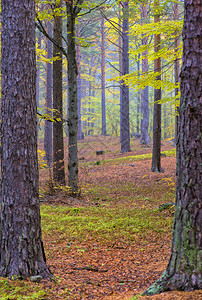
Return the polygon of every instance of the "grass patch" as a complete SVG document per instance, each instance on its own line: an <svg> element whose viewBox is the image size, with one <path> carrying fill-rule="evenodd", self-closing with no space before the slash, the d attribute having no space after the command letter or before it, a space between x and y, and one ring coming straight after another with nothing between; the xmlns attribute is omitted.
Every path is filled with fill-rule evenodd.
<svg viewBox="0 0 202 300"><path fill-rule="evenodd" d="M65 206L54 206L42 205L41 209L43 233L48 235L50 234L57 237L57 242L66 240L69 241L77 241L83 242L91 238L104 242L108 241L113 242L118 239L123 239L128 241L132 241L136 238L141 237L145 237L153 232L160 233L166 233L171 230L172 222L172 218L167 218L159 213L158 209L152 210L144 206L140 209L133 208L129 209L118 207L113 208L93 207L85 207L73 208Z"/></svg>
<svg viewBox="0 0 202 300"><path fill-rule="evenodd" d="M37 299L39 300L46 299L47 294L38 283L34 285L27 281L21 280L11 281L7 279L0 278L0 293L1 291L0 299L3 300L22 300L20 299L33 300Z"/></svg>
<svg viewBox="0 0 202 300"><path fill-rule="evenodd" d="M146 154L136 155L121 157L112 158L108 159L104 159L104 155L100 161L100 164L118 164L122 162L126 163L130 163L134 161L138 161L147 159L151 159L152 157L152 153L148 153ZM162 151L161 153L166 155L168 157L176 157L176 149L174 148L170 150ZM80 166L90 165L93 164L93 161L89 162L80 162ZM136 148L135 150L137 150Z"/></svg>

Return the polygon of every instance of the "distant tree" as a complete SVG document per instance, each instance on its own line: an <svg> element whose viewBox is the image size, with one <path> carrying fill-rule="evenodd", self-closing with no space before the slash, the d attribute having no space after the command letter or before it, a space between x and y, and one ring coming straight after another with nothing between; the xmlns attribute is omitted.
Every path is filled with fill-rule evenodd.
<svg viewBox="0 0 202 300"><path fill-rule="evenodd" d="M201 136L202 88L201 57L201 41L202 37L201 22L202 17L200 0L191 1L184 0L184 19L183 40L184 44L183 49L183 60L181 74L181 97L179 113L179 122L177 148L177 175L176 200L171 253L170 259L167 268L160 279L143 294L150 295L172 290L182 290L186 291L198 289L202 289L202 269L201 265L202 243L202 196L201 163L202 149Z"/></svg>
<svg viewBox="0 0 202 300"><path fill-rule="evenodd" d="M141 116L142 114L141 123L141 135L140 144L144 144L146 145L150 144L150 138L148 133L149 121L149 87L147 86L142 90L141 91ZM142 73L147 73L149 69L148 60L148 50L146 49L142 54ZM149 9L147 4L142 4L141 7L141 23L143 24L148 22L148 13ZM148 44L148 37L143 34L142 35L142 46L147 46Z"/></svg>
<svg viewBox="0 0 202 300"><path fill-rule="evenodd" d="M53 44L53 56L60 58L53 61L53 114L54 118L58 120L57 122L53 122L53 177L54 181L61 185L65 185L65 179L64 156L64 150L63 127L63 92L62 87L63 89L62 74L62 52L57 46ZM58 44L62 45L62 16L54 16L54 20L53 37ZM59 9L62 8L62 1L60 1L55 4L55 9Z"/></svg>
<svg viewBox="0 0 202 300"><path fill-rule="evenodd" d="M26 0L17 2L14 0L1 0L1 7L2 32L1 57L1 78L2 82L1 107L1 116L2 120L1 135L2 154L1 167L2 192L0 214L0 276L8 277L13 279L18 278L25 278L35 275L40 275L45 278L51 277L50 272L47 267L42 240L41 231L41 224L39 204L38 173L37 150L37 122L36 91L36 64L35 41L35 0Z"/></svg>
<svg viewBox="0 0 202 300"><path fill-rule="evenodd" d="M161 105L159 102L161 99L161 88L155 88L154 91L154 104L153 125L153 141L152 162L152 166L151 171L156 172L162 172L161 163ZM161 57L158 57L154 60L154 71L157 75L156 76L156 80L159 81L161 80ZM159 34L155 34L154 37L154 52L156 53L157 57L160 50L161 46L161 35ZM155 24L160 22L159 0L155 0L154 3L154 20Z"/></svg>
<svg viewBox="0 0 202 300"><path fill-rule="evenodd" d="M46 114L52 116L52 107L53 101L52 96L53 80L52 63L47 61L46 66L46 93L45 102ZM52 139L53 135L52 134L52 128L53 130L52 122L45 120L44 137L44 144L45 158L48 165L50 167L52 163L52 144L53 146ZM46 39L46 45L47 57L48 59L52 59L53 55L53 49L51 41L48 39ZM52 35L52 25L50 21L47 21L47 31L49 35Z"/></svg>
<svg viewBox="0 0 202 300"><path fill-rule="evenodd" d="M101 90L102 100L101 104L102 108L102 135L106 136L106 109L105 104L106 106L105 99L105 31L104 22L104 18L102 15L101 24Z"/></svg>
<svg viewBox="0 0 202 300"><path fill-rule="evenodd" d="M130 146L130 138L129 117L129 86L124 83L123 82L121 92L122 90L121 103L121 122L120 126L121 136L121 153L125 153L131 151ZM122 36L123 40L122 45L122 75L130 74L129 73L129 40L128 36L129 26L129 1L124 1L122 4L123 9L123 13L122 15L123 19L122 26Z"/></svg>

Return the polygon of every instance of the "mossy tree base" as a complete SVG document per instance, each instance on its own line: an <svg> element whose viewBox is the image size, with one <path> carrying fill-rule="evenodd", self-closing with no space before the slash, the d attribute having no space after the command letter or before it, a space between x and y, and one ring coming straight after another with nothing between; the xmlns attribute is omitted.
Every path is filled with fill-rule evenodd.
<svg viewBox="0 0 202 300"><path fill-rule="evenodd" d="M167 272L165 272L160 279L159 279L142 294L142 296L159 294L168 291L172 291L176 290L183 291L192 291L198 289L202 289L202 279L200 275L197 277L193 276L182 276L182 274L173 274L173 276L169 276Z"/></svg>

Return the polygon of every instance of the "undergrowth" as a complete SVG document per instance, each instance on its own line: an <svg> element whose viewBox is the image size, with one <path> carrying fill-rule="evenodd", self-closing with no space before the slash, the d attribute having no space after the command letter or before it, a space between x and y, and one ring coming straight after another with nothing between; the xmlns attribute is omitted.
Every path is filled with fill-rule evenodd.
<svg viewBox="0 0 202 300"><path fill-rule="evenodd" d="M172 218L166 217L162 214L160 214L158 209L149 209L144 206L140 209L132 208L130 209L118 207L111 208L95 207L81 207L77 208L58 205L59 206L54 206L42 205L41 209L43 232L43 234L51 235L57 237L57 242L65 240L70 241L75 241L75 240L84 242L90 238L104 242L108 241L113 242L118 239L123 239L129 241L134 241L134 239L143 238L152 233L152 232L164 234L171 230Z"/></svg>
<svg viewBox="0 0 202 300"><path fill-rule="evenodd" d="M19 300L23 299L30 300L34 300L38 299L39 300L46 299L46 297L47 293L44 291L40 285L34 285L27 281L22 281L18 280L14 281L11 281L7 279L0 278L0 299L3 300Z"/></svg>

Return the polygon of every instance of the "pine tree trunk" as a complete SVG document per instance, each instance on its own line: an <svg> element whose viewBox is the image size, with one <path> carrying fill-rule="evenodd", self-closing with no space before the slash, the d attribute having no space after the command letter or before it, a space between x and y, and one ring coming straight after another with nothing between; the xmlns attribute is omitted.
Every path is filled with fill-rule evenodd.
<svg viewBox="0 0 202 300"><path fill-rule="evenodd" d="M158 173L163 171L161 167L161 104L157 102L162 99L161 98L161 88L157 88L159 89L154 89L154 105L153 126L153 143L152 162L152 166L151 171L154 172ZM154 37L154 52L157 53L161 50L160 49L161 38L160 34L155 34ZM154 60L154 72L161 72L161 59L160 57ZM158 12L155 12L154 21L156 23L160 22L160 16ZM156 0L155 5L155 9L158 10L159 2L159 0ZM159 74L157 75L156 76L156 80L159 81L161 80L161 75Z"/></svg>
<svg viewBox="0 0 202 300"><path fill-rule="evenodd" d="M129 87L123 83L122 88L122 95L121 116L121 153L125 153L131 151L130 146L130 138L129 117ZM129 41L128 37L129 25L129 1L125 1L122 3L123 7L123 20L122 27L123 33L122 31L123 37L122 59L122 75L130 74L129 73Z"/></svg>
<svg viewBox="0 0 202 300"><path fill-rule="evenodd" d="M174 63L175 81L176 86L179 82L179 61L176 57L176 59ZM175 126L175 144L177 143L178 129L178 109L176 108ZM179 20L179 3L174 3L174 20ZM175 48L174 50L176 54L179 49L180 42L179 39L179 35L175 37ZM178 99L177 99L179 91L178 87L175 88L176 105ZM175 34L181 34L176 32Z"/></svg>
<svg viewBox="0 0 202 300"><path fill-rule="evenodd" d="M141 112L142 116L141 123L141 135L140 144L150 145L150 138L148 133L149 121L149 88L147 85L141 92ZM147 73L149 69L148 60L148 50L145 50L142 54L142 73ZM145 4L141 6L141 23L143 24L147 23L148 19L148 6L149 5ZM148 37L143 35L142 36L142 46L147 46L148 44Z"/></svg>
<svg viewBox="0 0 202 300"><path fill-rule="evenodd" d="M54 181L61 185L65 185L65 180L64 157L64 152L63 129L63 102L62 79L62 55L61 51L56 47L58 46L53 45L53 55L54 57L58 56L60 59L54 61L53 64L53 106L54 112L53 110L53 115L55 119L59 119L58 122L53 122L53 177ZM53 36L59 45L62 45L62 17L57 15L54 19L54 23ZM62 7L62 0L56 5L56 9Z"/></svg>
<svg viewBox="0 0 202 300"><path fill-rule="evenodd" d="M119 76L122 76L122 42L123 42L122 38L122 34L121 17L121 5L119 2L119 22L118 20L119 28L118 26L119 32L118 42L119 48L118 52L119 56ZM122 123L122 93L123 95L122 86L122 81L120 81L120 112L120 128ZM120 143L122 139L121 133L122 134L121 128L120 129Z"/></svg>
<svg viewBox="0 0 202 300"><path fill-rule="evenodd" d="M78 111L78 131L77 136L78 134L78 140L82 140L83 138L82 126L81 121L81 47L79 42L77 45L77 49L76 53L77 57L77 67L78 71L77 82L77 93Z"/></svg>
<svg viewBox="0 0 202 300"><path fill-rule="evenodd" d="M74 12L74 8L72 4L66 1L67 23L67 32L68 54L68 75L69 97L69 158L68 162L69 178L69 186L73 194L78 194L78 154L77 156L78 150L77 141L78 121L78 117L77 113L78 109L77 104L77 76L78 72L77 71L76 54L75 31L75 20L76 16Z"/></svg>
<svg viewBox="0 0 202 300"><path fill-rule="evenodd" d="M36 83L36 96L37 108L39 107L40 97L40 64L38 61L37 68ZM41 49L41 33L39 30L38 35L38 49ZM37 137L38 135L39 127L39 123L37 118ZM39 61L39 56L37 58Z"/></svg>
<svg viewBox="0 0 202 300"><path fill-rule="evenodd" d="M46 104L45 102L46 110L46 114L52 116L52 111L51 113L52 107L52 83L53 85L52 76L53 76L52 69L52 64L50 63L46 63ZM45 122L44 135L44 142L45 158L48 165L50 168L52 161L52 122L50 122L46 120ZM51 42L48 38L46 42L47 54L47 58L52 58L52 44ZM52 25L50 21L48 21L47 24L47 31L49 35L52 35Z"/></svg>
<svg viewBox="0 0 202 300"><path fill-rule="evenodd" d="M170 259L166 270L157 282L144 293L150 295L171 290L183 290L187 291L197 289L202 289L202 193L201 168L202 145L201 140L202 85L201 60L201 40L202 34L200 25L202 17L200 0L190 1L192 0L185 0L184 4L185 10L183 37L184 44L183 49L183 61L181 73L181 96L179 116L179 130L177 148L177 173L176 202L171 253Z"/></svg>
<svg viewBox="0 0 202 300"><path fill-rule="evenodd" d="M102 110L102 135L106 136L106 116L105 99L105 33L104 22L104 18L102 15L101 26L101 85L102 105L101 104Z"/></svg>
<svg viewBox="0 0 202 300"><path fill-rule="evenodd" d="M26 278L35 275L41 275L46 278L51 276L50 272L47 267L43 247L41 233L41 224L39 204L38 177L37 146L36 89L35 24L35 1L26 0L22 1L13 1L1 0L2 16L2 66L1 70L2 80L2 109L1 113L2 119L1 137L2 153L1 169L2 175L2 191L1 208L0 231L0 276L5 276L14 279L19 277Z"/></svg>

